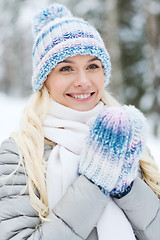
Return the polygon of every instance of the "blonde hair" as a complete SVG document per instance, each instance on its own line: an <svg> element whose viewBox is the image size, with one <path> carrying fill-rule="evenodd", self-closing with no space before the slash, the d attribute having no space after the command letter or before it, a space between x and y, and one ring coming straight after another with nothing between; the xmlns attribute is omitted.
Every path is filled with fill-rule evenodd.
<svg viewBox="0 0 160 240"><path fill-rule="evenodd" d="M43 87L41 91L32 95L29 102L24 110L19 132L12 134L12 139L16 142L19 149L20 156L20 160L22 163L22 157L24 160L25 172L27 176L27 184L31 203L34 209L39 213L39 216L43 222L49 212L48 207L48 203L46 187L46 163L44 153L44 135L43 128L42 124L48 110L50 102L50 96L46 88L47 87Z"/></svg>
<svg viewBox="0 0 160 240"><path fill-rule="evenodd" d="M44 85L40 92L33 94L27 106L24 111L23 120L21 126L21 130L17 133L12 136L12 137L19 147L20 157L24 159L25 170L27 177L27 184L29 192L30 198L31 203L34 209L37 211L42 222L46 221L46 217L49 213L47 196L46 185L46 163L44 157L44 141L45 143L43 128L42 124L47 112L49 105L50 100L50 96L45 86ZM156 165L154 161L148 153L146 149L140 162L140 165L142 172L143 179L151 188L159 197L160 195L160 174ZM112 96L105 90L103 95L102 100L106 105L111 106L118 106L121 104Z"/></svg>

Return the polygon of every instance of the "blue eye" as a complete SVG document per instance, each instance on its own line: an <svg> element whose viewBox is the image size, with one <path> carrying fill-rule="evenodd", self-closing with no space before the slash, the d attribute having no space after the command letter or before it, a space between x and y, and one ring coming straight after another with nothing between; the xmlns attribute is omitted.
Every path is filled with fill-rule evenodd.
<svg viewBox="0 0 160 240"><path fill-rule="evenodd" d="M88 68L91 69L96 69L100 67L96 64L91 64L91 66L90 64Z"/></svg>
<svg viewBox="0 0 160 240"><path fill-rule="evenodd" d="M70 66L65 66L61 68L60 71L65 71L63 72L71 71L72 70Z"/></svg>

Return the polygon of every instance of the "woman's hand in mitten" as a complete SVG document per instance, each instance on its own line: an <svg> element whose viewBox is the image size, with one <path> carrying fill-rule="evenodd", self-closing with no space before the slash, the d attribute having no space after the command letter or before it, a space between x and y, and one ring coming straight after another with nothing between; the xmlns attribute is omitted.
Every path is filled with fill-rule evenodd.
<svg viewBox="0 0 160 240"><path fill-rule="evenodd" d="M127 186L126 181L123 181L122 172L124 172L127 177L126 168L127 165L129 169L130 175L134 178L138 165L139 156L142 151L144 143L145 127L144 129L145 120L142 114L136 109L132 106L125 106L121 107L108 107L100 114L98 116L90 128L90 132L83 147L80 162L79 169L79 173L85 176L92 181L104 191L107 196L113 191L111 190L116 191L122 188L125 182L125 187ZM129 160L132 155L132 161ZM128 184L131 181L127 181ZM119 183L121 186L120 188Z"/></svg>
<svg viewBox="0 0 160 240"><path fill-rule="evenodd" d="M136 177L138 172L139 164L140 157L145 146L146 138L146 120L141 112L133 106L124 106L124 110L126 113L128 117L128 140L126 152L124 161L120 175L116 184L114 188L111 192L110 194L111 196L120 198L121 197L129 191L130 189L131 184Z"/></svg>

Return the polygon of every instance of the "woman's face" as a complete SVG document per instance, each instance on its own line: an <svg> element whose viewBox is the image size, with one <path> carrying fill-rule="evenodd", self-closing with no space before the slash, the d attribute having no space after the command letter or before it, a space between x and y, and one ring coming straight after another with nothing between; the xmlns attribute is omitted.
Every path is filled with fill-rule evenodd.
<svg viewBox="0 0 160 240"><path fill-rule="evenodd" d="M82 111L86 111L90 110L95 107L100 100L101 99L104 87L104 73L102 65L100 60L96 57L88 55L77 55L73 57L69 57L62 62L57 65L48 76L45 84L53 99L57 102L65 106L75 110Z"/></svg>

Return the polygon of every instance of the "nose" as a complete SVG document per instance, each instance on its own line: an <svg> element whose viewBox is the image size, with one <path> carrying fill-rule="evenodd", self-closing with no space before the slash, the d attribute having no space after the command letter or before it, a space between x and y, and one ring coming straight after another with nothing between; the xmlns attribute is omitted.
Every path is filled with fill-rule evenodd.
<svg viewBox="0 0 160 240"><path fill-rule="evenodd" d="M86 89L90 86L91 83L88 75L87 72L83 71L85 70L80 70L76 75L75 81L74 82L74 86L77 87L81 88Z"/></svg>

